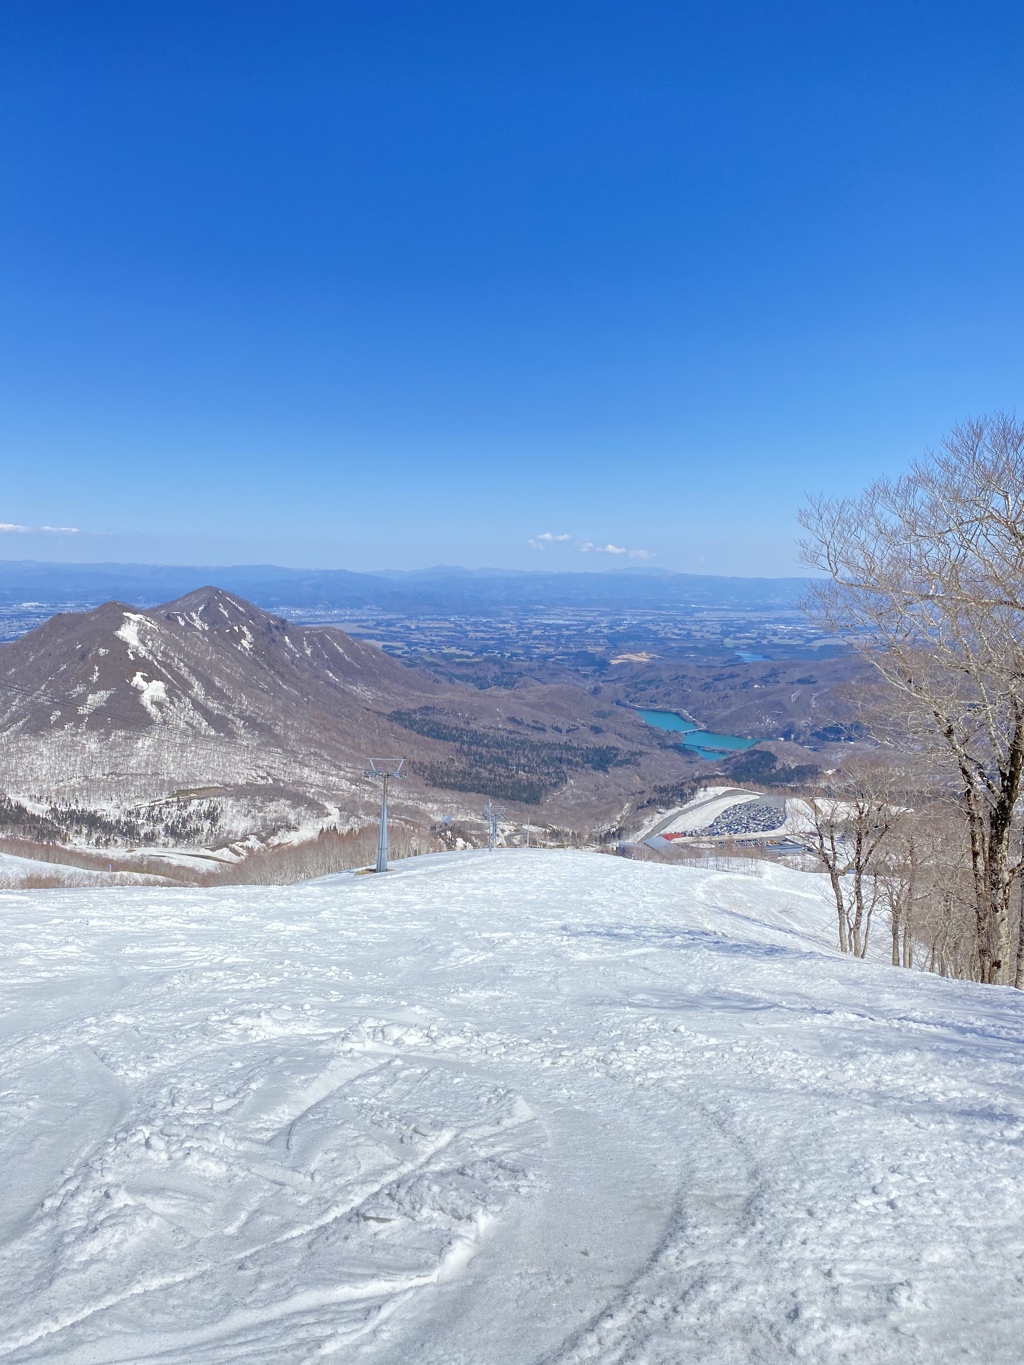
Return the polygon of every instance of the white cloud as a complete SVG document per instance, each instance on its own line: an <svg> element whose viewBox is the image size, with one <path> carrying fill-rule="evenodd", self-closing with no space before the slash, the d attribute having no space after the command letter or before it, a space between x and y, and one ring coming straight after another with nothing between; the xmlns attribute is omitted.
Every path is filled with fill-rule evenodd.
<svg viewBox="0 0 1024 1365"><path fill-rule="evenodd" d="M10 523L0 523L0 534L37 534L60 535L73 535L79 533L78 528L66 527L58 527L46 525L39 527L33 527Z"/></svg>
<svg viewBox="0 0 1024 1365"><path fill-rule="evenodd" d="M570 534L555 534L548 532L539 534L528 541L529 547L539 550L543 550L547 545L559 543L571 542L573 538Z"/></svg>
<svg viewBox="0 0 1024 1365"><path fill-rule="evenodd" d="M529 539L528 545L535 550L543 550L552 545L569 543L573 544L579 553L604 554L642 560L655 558L654 552L644 549L631 549L611 543L601 545L587 539L578 540L569 534L555 534L546 531Z"/></svg>
<svg viewBox="0 0 1024 1365"><path fill-rule="evenodd" d="M610 554L615 556L624 555L632 559L649 559L654 557L654 553L645 549L630 549L610 543L603 545L597 545L589 541L581 541L577 548L582 553Z"/></svg>

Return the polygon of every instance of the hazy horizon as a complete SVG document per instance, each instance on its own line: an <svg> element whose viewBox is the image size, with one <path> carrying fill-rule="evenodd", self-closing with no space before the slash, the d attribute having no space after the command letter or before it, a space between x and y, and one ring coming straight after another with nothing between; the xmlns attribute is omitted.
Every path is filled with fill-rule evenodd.
<svg viewBox="0 0 1024 1365"><path fill-rule="evenodd" d="M368 576L412 576L430 574L453 574L509 576L548 575L562 576L585 575L593 577L627 575L786 580L800 580L819 576L809 572L781 575L722 573L695 573L662 565L613 564L602 567L572 567L536 566L521 569L494 565L426 564L404 569L390 565L355 570L345 565L331 566L308 564L289 565L267 561L188 562L184 561L95 559L91 560L53 560L0 556L0 575L6 565L46 569L160 569L177 570L226 569L279 570L288 573L309 573L316 574L349 573Z"/></svg>

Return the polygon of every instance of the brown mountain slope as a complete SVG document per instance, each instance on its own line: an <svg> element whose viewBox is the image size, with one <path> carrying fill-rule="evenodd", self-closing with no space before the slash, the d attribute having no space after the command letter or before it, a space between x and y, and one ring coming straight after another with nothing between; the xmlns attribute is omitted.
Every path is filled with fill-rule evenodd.
<svg viewBox="0 0 1024 1365"><path fill-rule="evenodd" d="M87 613L55 616L32 632L5 646L0 656L2 679L20 690L0 693L0 723L9 733L43 735L62 732L110 733L122 729L167 727L199 737L277 735L295 714L325 710L338 720L371 697L387 695L409 700L432 692L416 685L411 673L377 649L329 628L298 628L218 589L200 590L167 605L142 612L113 601Z"/></svg>
<svg viewBox="0 0 1024 1365"><path fill-rule="evenodd" d="M687 761L624 708L608 708L580 687L530 683L500 694L439 682L332 628L292 626L232 595L211 587L146 612L111 602L89 613L59 615L0 650L0 787L23 799L119 809L204 792L232 805L232 833L321 817L352 825L369 813L375 796L362 775L369 757L407 756L409 774L399 800L424 816L475 810L487 794L533 807L535 814L554 822L590 826L613 822L626 803L657 785L679 780Z"/></svg>

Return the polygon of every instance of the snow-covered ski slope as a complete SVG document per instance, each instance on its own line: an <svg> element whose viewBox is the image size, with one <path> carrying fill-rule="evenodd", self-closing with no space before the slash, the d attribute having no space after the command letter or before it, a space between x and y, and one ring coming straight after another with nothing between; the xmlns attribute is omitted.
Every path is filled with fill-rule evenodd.
<svg viewBox="0 0 1024 1365"><path fill-rule="evenodd" d="M173 1365L278 1365L329 1360L415 1365L740 1365L744 1362L1010 1363L1024 1359L1024 1006L1020 995L842 959L834 951L823 879L754 863L733 874L634 862L585 853L525 850L416 859L385 878L343 876L291 888L41 890L3 894L1 1361L85 1365L155 1361Z"/></svg>

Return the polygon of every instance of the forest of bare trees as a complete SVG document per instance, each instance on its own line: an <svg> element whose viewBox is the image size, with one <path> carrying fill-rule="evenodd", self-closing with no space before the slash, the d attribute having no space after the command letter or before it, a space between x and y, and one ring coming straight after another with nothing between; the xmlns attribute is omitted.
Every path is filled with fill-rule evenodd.
<svg viewBox="0 0 1024 1365"><path fill-rule="evenodd" d="M849 766L826 782L811 801L816 849L836 892L840 942L845 951L864 954L875 914L882 909L892 937L892 962L909 966L914 960L944 974L1024 987L1024 942L1020 911L1022 859L1019 807L1024 766L1024 424L1010 415L964 422L899 480L880 479L855 498L814 499L802 514L805 562L827 575L813 586L812 612L833 632L848 641L872 666L878 685L864 705L878 749L877 761Z"/></svg>

